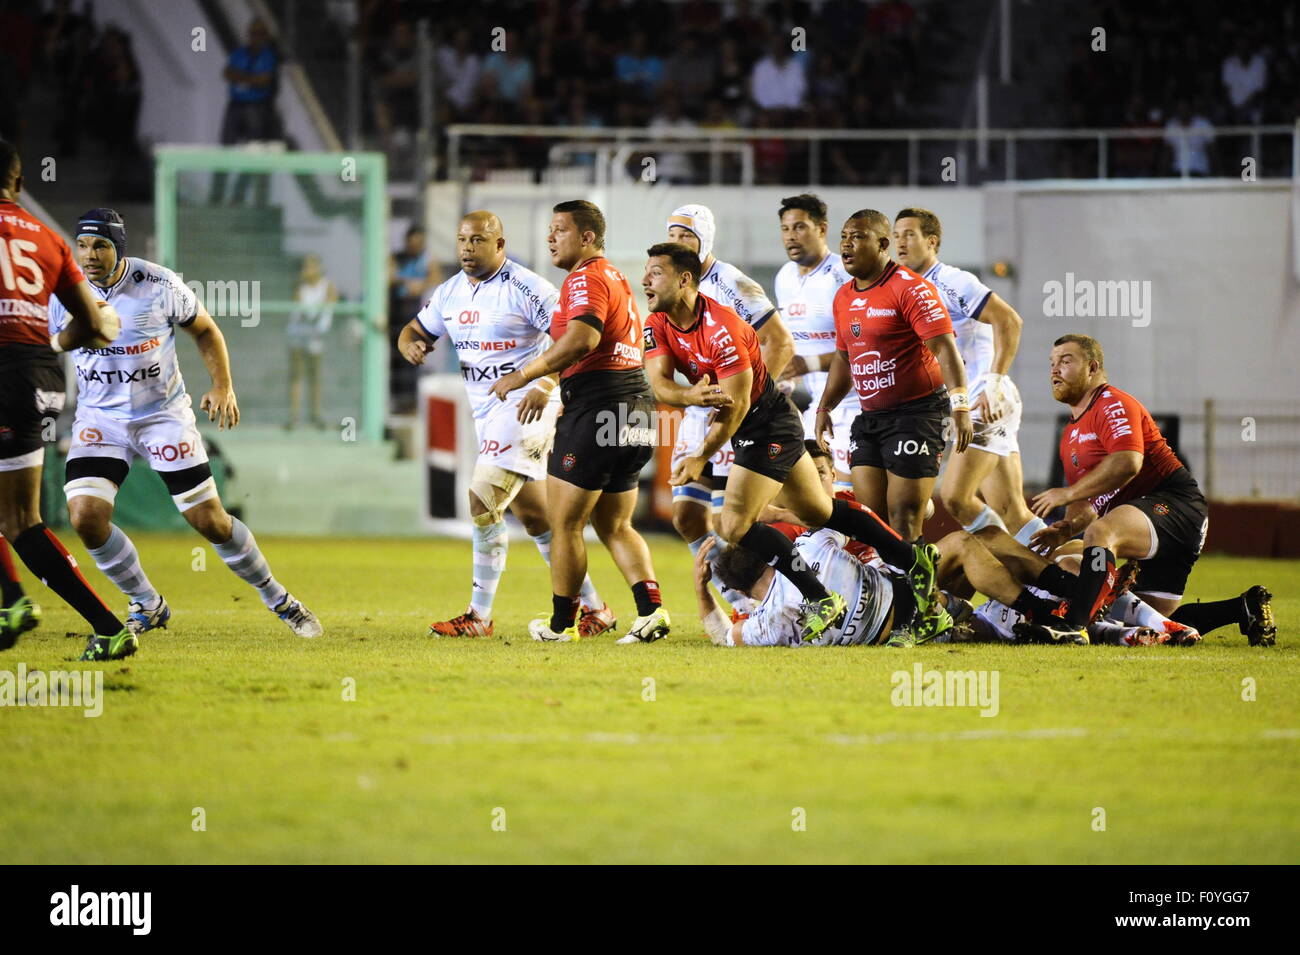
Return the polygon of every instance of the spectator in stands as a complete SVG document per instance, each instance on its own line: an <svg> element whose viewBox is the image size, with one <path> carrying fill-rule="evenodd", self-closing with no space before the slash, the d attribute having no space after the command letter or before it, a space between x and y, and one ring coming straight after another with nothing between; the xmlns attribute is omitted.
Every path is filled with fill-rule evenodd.
<svg viewBox="0 0 1300 955"><path fill-rule="evenodd" d="M694 184L696 178L690 154L682 151L657 150L656 178L659 182L677 185ZM680 100L675 94L669 93L660 98L660 110L647 126L651 138L655 138L655 133L667 130L694 130L698 126L683 114Z"/></svg>
<svg viewBox="0 0 1300 955"><path fill-rule="evenodd" d="M650 102L655 96L664 77L663 59L649 51L646 33L639 30L631 34L630 46L616 57L614 66L615 76L620 88L620 95L625 98L633 98L640 102Z"/></svg>
<svg viewBox="0 0 1300 955"><path fill-rule="evenodd" d="M1241 124L1252 124L1260 122L1260 102L1267 83L1267 67L1264 51L1254 46L1245 34L1238 34L1231 54L1222 61L1221 78L1228 97L1230 109L1230 122Z"/></svg>
<svg viewBox="0 0 1300 955"><path fill-rule="evenodd" d="M740 40L730 35L724 35L718 50L718 61L710 101L718 101L729 114L735 117L742 123L748 122L749 105L748 82L750 70L742 58Z"/></svg>
<svg viewBox="0 0 1300 955"><path fill-rule="evenodd" d="M311 424L318 429L326 427L321 408L320 367L326 334L330 331L334 303L338 300L338 293L333 283L324 273L320 257L313 253L304 257L294 295L296 307L289 317L287 333L290 361L289 391L289 417L285 428L290 431L298 425L305 383Z"/></svg>
<svg viewBox="0 0 1300 955"><path fill-rule="evenodd" d="M280 138L280 125L275 103L278 87L279 55L270 39L269 31L264 21L257 17L248 26L248 42L231 53L223 74L229 85L229 97L221 129L221 144L232 145L253 141L274 140Z"/></svg>
<svg viewBox="0 0 1300 955"><path fill-rule="evenodd" d="M1168 169L1171 174L1181 176L1184 169L1192 176L1208 176L1212 173L1208 147L1214 142L1213 127L1207 118L1198 112L1194 113L1190 102L1184 98L1179 100L1174 115L1165 125L1165 140L1168 146L1170 159Z"/></svg>
<svg viewBox="0 0 1300 955"><path fill-rule="evenodd" d="M428 249L425 230L418 226L412 226L406 232L402 248L391 256L389 268L390 303L388 329L390 341L395 341L398 333L417 313L432 292L442 281L442 271ZM390 390L392 398L392 410L397 413L408 413L415 408L417 382L419 369L404 360L396 348L390 348Z"/></svg>
<svg viewBox="0 0 1300 955"><path fill-rule="evenodd" d="M803 60L792 55L789 35L778 35L772 40L769 54L754 65L750 79L750 95L757 107L766 112L781 111L770 118L775 122L781 118L781 113L800 109L804 104L807 91L807 82Z"/></svg>
<svg viewBox="0 0 1300 955"><path fill-rule="evenodd" d="M416 30L411 22L403 20L394 23L388 42L379 50L372 67L375 78L374 112L375 122L386 149L392 149L397 144L405 147L419 123L418 110L418 55Z"/></svg>
<svg viewBox="0 0 1300 955"><path fill-rule="evenodd" d="M471 120L481 75L481 58L471 50L471 33L467 27L456 30L451 46L441 45L436 52L436 69L439 91L452 105L454 113L459 120Z"/></svg>
<svg viewBox="0 0 1300 955"><path fill-rule="evenodd" d="M493 51L484 57L482 98L500 103L512 114L516 113L521 105L532 93L533 67L522 46L518 33L514 31L507 31L503 38L505 49L501 51Z"/></svg>
<svg viewBox="0 0 1300 955"><path fill-rule="evenodd" d="M1146 99L1140 91L1135 91L1129 98L1125 108L1124 128L1136 130L1152 130L1152 135L1139 138L1124 138L1114 140L1112 148L1112 165L1109 173L1111 177L1148 177L1156 174L1159 157L1163 151L1163 143L1159 136L1160 126L1157 120L1158 114L1148 106Z"/></svg>
<svg viewBox="0 0 1300 955"><path fill-rule="evenodd" d="M668 58L665 68L665 86L671 89L686 103L694 105L702 102L712 89L716 70L715 57L711 47L707 51L694 33L679 34L672 53Z"/></svg>

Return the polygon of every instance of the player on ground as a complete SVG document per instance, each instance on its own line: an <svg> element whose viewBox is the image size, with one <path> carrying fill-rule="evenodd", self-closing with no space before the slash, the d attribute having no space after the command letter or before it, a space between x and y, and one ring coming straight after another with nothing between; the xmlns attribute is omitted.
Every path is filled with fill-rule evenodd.
<svg viewBox="0 0 1300 955"><path fill-rule="evenodd" d="M458 225L457 244L461 270L434 290L430 299L400 333L397 348L410 364L421 366L439 338L448 336L458 358L474 416L480 453L470 480L469 499L473 527L472 599L464 614L430 625L432 636L489 636L493 633L492 606L507 559L508 541L505 513L508 507L520 521L548 564L553 538L546 512L546 463L553 439L560 402L553 377L542 377L498 402L489 389L494 381L531 361L550 345L549 330L559 293L548 280L508 259L502 225L496 214L482 210L467 213ZM581 585L582 611L577 624L582 637L596 636L615 627L615 618L586 576Z"/></svg>
<svg viewBox="0 0 1300 955"><path fill-rule="evenodd" d="M1078 588L1066 619L1074 627L1085 621L1097 604L1106 601L1116 574L1116 557L1138 560L1140 569L1135 591L1160 613L1204 633L1234 618L1253 645L1271 645L1276 637L1267 590L1254 586L1239 598L1179 608L1191 570L1200 554L1208 528L1208 507L1198 485L1169 446L1145 407L1134 397L1109 384L1101 345L1088 335L1068 334L1057 339L1051 352L1050 371L1053 398L1069 407L1072 415L1061 436L1060 451L1067 487L1046 489L1032 500L1033 512L1044 518L1057 507L1066 507L1066 517L1035 534L1030 545L1053 550L1082 531L1085 546Z"/></svg>
<svg viewBox="0 0 1300 955"><path fill-rule="evenodd" d="M1020 463L1017 437L1022 413L1021 397L1009 373L1018 348L1023 321L1015 310L971 273L942 263L938 257L942 236L941 222L933 212L919 208L905 208L896 215L893 235L896 261L934 284L944 297L970 388L973 435L968 450L947 460L939 493L947 511L970 533L992 524L1009 528L1023 544L1046 525L1027 508L1020 479ZM1015 457L1014 461L1000 468L1000 459Z"/></svg>
<svg viewBox="0 0 1300 955"><path fill-rule="evenodd" d="M934 549L908 544L873 515L827 495L812 461L804 449L802 424L792 401L778 390L764 366L755 332L731 310L699 292L696 277L703 267L694 251L682 244L665 243L650 247L643 287L652 313L645 328L646 369L658 400L677 407L696 405L719 409L696 453L680 460L670 480L674 486L697 480L713 453L728 440L735 446L735 459L727 480L723 507L718 524L720 537L754 552L765 564L771 564L802 593L801 638L813 639L839 621L846 609L843 595L826 589L811 569L799 563L789 540L779 530L756 521L760 513L781 494L781 503L809 526L829 526L876 548L881 554L907 568L916 593L918 639L931 639L952 623L932 602ZM674 372L681 372L692 384L683 387L674 380Z"/></svg>
<svg viewBox="0 0 1300 955"><path fill-rule="evenodd" d="M17 204L23 181L20 158L14 145L0 139L0 601L0 650L11 648L19 635L37 625L41 611L23 592L8 552L9 541L27 567L88 621L96 636L120 653L134 637L86 583L72 558L40 519L40 493L44 456L44 429L53 423L65 404L65 380L56 352L112 341L120 328L116 314L93 293L66 243L46 225ZM52 338L47 321L52 295L64 304L69 317L63 331Z"/></svg>
<svg viewBox="0 0 1300 955"><path fill-rule="evenodd" d="M551 617L532 620L528 629L536 640L565 641L581 639L576 620L588 562L583 532L589 519L633 591L638 615L620 643L649 642L668 635L671 623L663 606L648 547L632 524L640 472L650 460L657 439L656 410L643 367L641 321L627 280L604 256L605 219L598 207L583 199L556 204L547 237L552 263L568 272L550 328L554 346L516 370L498 378L490 390L501 401L537 379L559 373L563 405L548 466L547 499L554 534L551 567L553 606Z"/></svg>
<svg viewBox="0 0 1300 955"><path fill-rule="evenodd" d="M833 411L851 388L856 388L861 410L851 429L852 472L855 497L874 511L888 514L891 527L909 539L918 539L947 438L945 424L950 415L956 454L964 453L972 433L964 368L941 294L929 281L889 259L890 225L883 213L866 209L852 215L841 230L841 259L852 280L840 288L834 300L836 351L817 409L816 430L819 442L834 437Z"/></svg>
<svg viewBox="0 0 1300 955"><path fill-rule="evenodd" d="M828 371L836 351L833 303L837 291L851 279L838 255L831 252L826 240L828 225L826 204L816 195L803 194L782 199L779 212L781 239L790 260L779 269L774 284L777 302L794 338L795 354L780 376L783 381L801 382L812 398L803 416L806 439L815 439L817 402L824 390ZM851 488L849 449L851 426L860 409L856 394L847 394L830 415L834 431L829 450L833 456L837 483L842 490Z"/></svg>
<svg viewBox="0 0 1300 955"><path fill-rule="evenodd" d="M301 637L317 637L323 632L319 620L275 579L250 530L222 506L176 356L176 327L184 329L193 339L213 382L198 405L219 428L235 427L240 419L224 337L212 317L178 276L166 268L126 254L126 231L119 213L101 207L82 214L76 229L77 257L88 279L122 317L123 333L108 347L78 349L72 353L80 389L64 486L71 523L100 570L129 598L128 638L122 645L103 637L92 637L86 651L89 659L113 659L136 652L139 634L168 625L172 610L147 577L134 544L112 521L115 497L136 457L144 458L163 481L185 520L210 543L232 572L256 589L264 604ZM67 312L52 302L48 327L53 335L66 325Z"/></svg>
<svg viewBox="0 0 1300 955"><path fill-rule="evenodd" d="M764 362L769 369L783 369L794 353L794 343L781 314L768 298L759 284L733 265L718 260L712 253L717 231L711 209L703 205L691 204L677 208L667 220L667 241L680 243L692 249L700 257L704 273L698 284L701 292L733 311L757 333ZM734 450L729 442L716 451L698 481L672 488L673 525L695 554L712 529L711 510L721 508L722 490L734 458ZM711 410L705 406L686 407L678 432L671 461L673 469L685 457L696 453L708 429Z"/></svg>

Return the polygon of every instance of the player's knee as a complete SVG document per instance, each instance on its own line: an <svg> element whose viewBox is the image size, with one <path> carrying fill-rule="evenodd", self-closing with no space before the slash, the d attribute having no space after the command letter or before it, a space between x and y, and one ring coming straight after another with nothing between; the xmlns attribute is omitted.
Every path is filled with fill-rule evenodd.
<svg viewBox="0 0 1300 955"><path fill-rule="evenodd" d="M707 507L689 505L674 507L672 517L673 527L684 540L693 541L708 533L710 529L709 511Z"/></svg>
<svg viewBox="0 0 1300 955"><path fill-rule="evenodd" d="M230 539L233 529L233 520L220 504L214 501L211 506L196 507L184 512L186 519L197 532L207 539L215 543L222 543Z"/></svg>
<svg viewBox="0 0 1300 955"><path fill-rule="evenodd" d="M718 533L724 541L730 544L738 544L748 531L753 522L745 519L743 515L732 511L724 510L718 519Z"/></svg>
<svg viewBox="0 0 1300 955"><path fill-rule="evenodd" d="M546 533L550 530L550 523L544 513L531 511L516 514L529 537L536 537Z"/></svg>
<svg viewBox="0 0 1300 955"><path fill-rule="evenodd" d="M969 497L953 491L943 490L940 494L941 503L947 512L955 519L964 523L968 521L978 513L979 509Z"/></svg>

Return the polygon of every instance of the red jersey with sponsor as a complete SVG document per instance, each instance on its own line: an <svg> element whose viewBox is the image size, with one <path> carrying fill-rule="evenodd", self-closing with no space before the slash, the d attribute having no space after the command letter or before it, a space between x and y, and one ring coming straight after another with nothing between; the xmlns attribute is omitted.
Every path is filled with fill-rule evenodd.
<svg viewBox="0 0 1300 955"><path fill-rule="evenodd" d="M1107 383L1099 388L1084 411L1066 425L1060 440L1060 455L1067 484L1072 485L1098 465L1108 454L1121 451L1137 451L1143 454L1143 463L1138 474L1118 490L1090 499L1098 515L1154 491L1169 475L1184 467L1145 408L1137 399Z"/></svg>
<svg viewBox="0 0 1300 955"><path fill-rule="evenodd" d="M837 291L833 305L837 348L847 353L854 384L863 411L882 411L929 395L944 383L940 366L924 342L941 335L954 333L951 320L941 294L931 282L892 261L867 289L857 289L852 279Z"/></svg>
<svg viewBox="0 0 1300 955"><path fill-rule="evenodd" d="M767 387L768 374L762 359L759 340L752 327L738 316L735 311L699 293L696 303L694 324L688 329L679 329L664 312L653 312L647 320L644 338L646 359L666 354L693 385L704 377L713 383L749 369L753 371L750 399L752 405Z"/></svg>
<svg viewBox="0 0 1300 955"><path fill-rule="evenodd" d="M18 344L50 346L47 309L50 295L69 292L85 278L65 241L40 220L12 201L0 199L0 346Z"/></svg>
<svg viewBox="0 0 1300 955"><path fill-rule="evenodd" d="M601 338L597 348L561 373L562 378L593 371L627 371L643 368L641 320L627 279L601 255L588 260L566 277L560 289L558 309L551 321L550 334L555 342L561 338L570 321L585 315L595 317L601 324Z"/></svg>

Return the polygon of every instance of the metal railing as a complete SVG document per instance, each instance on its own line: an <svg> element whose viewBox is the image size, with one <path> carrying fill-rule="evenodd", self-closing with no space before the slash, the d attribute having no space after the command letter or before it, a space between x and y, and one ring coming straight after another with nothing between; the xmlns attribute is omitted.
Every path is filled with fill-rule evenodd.
<svg viewBox="0 0 1300 955"><path fill-rule="evenodd" d="M773 140L808 144L808 185L823 185L823 154L826 143L868 143L903 144L906 148L906 185L921 185L921 153L924 145L953 143L957 169L968 169L965 160L972 145L981 157L988 155L990 146L1002 146L1001 163L990 162L978 171L978 182L997 178L994 167L1000 165L1004 181L1016 181L1026 178L1062 178L1058 176L1020 176L1019 154L1031 145L1047 143L1077 144L1086 149L1096 148L1095 179L1112 178L1114 144L1118 141L1143 141L1156 149L1178 142L1179 178L1192 179L1191 159L1193 150L1203 148L1202 139L1247 138L1250 152L1241 158L1261 157L1265 137L1291 137L1289 168L1281 174L1289 179L1300 171L1300 120L1296 124L1240 125L1168 131L1162 128L1010 129L901 129L895 130L706 128L702 129L655 129L652 136L674 150L688 143L716 155L710 167L714 175L720 167L719 157L737 144ZM467 178L466 146L473 141L511 137L588 142L590 152L616 147L632 146L647 139L645 127L606 127L481 124L456 124L446 127L448 178L456 182ZM971 176L962 175L962 182L972 182Z"/></svg>

